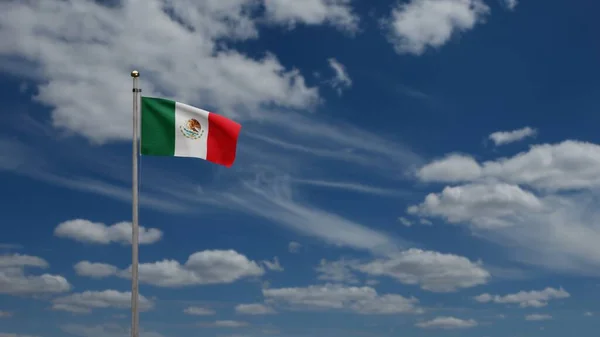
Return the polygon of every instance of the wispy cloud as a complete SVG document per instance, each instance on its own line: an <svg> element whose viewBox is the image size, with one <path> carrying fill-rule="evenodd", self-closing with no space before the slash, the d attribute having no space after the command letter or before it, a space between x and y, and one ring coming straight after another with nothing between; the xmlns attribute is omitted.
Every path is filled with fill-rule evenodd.
<svg viewBox="0 0 600 337"><path fill-rule="evenodd" d="M142 159L141 190L141 206L165 212L193 212L225 209L247 213L268 219L272 222L332 244L371 251L393 251L403 244L402 240L372 229L370 225L363 225L294 198L299 186L307 185L389 196L402 195L401 191L371 186L357 182L320 180L294 177L296 170L285 165L285 161L289 160L293 167L306 168L303 164L306 160L318 162L310 154L300 157L296 153L282 152L269 153L264 157L263 166L254 158L244 158L235 170L221 170L221 176L191 177L189 171L174 172L163 168L150 159ZM0 158L0 168L13 173L67 188L97 194L125 202L131 202L129 156L115 156L114 147L94 147L67 139L60 140L53 136L48 138L32 139L34 146L15 139L0 138L0 146L4 153L14 153L9 160L5 157ZM370 156L397 164L395 169L407 164L395 157L397 148L376 136L351 128L358 135L363 134L373 147L373 152L363 152L352 158L357 159L356 163L369 160ZM331 136L338 144L359 145L365 149L364 144L342 132L332 132ZM411 159L418 158L415 154L406 156ZM201 184L189 183L199 180Z"/></svg>
<svg viewBox="0 0 600 337"><path fill-rule="evenodd" d="M106 176L99 179L90 178L93 172L80 173L84 170L78 169L76 174L70 173L74 170L68 168L69 164L99 164L96 170L104 164L102 160L94 159L94 155L88 155L87 158L68 151L73 157L61 161L58 153L31 146L17 140L0 138L0 149L3 153L12 155L0 157L0 170L8 171L15 174L69 189L100 195L123 202L131 202L132 195L131 188L123 181L115 181ZM178 193L172 196L180 202L166 200L160 197L156 187L150 186L140 197L140 207L148 207L162 211L179 213L188 211L185 204L189 204L189 199L181 196L186 190L196 196L191 190L183 185L175 187ZM126 180L128 170L123 170L121 174L116 176ZM164 193L166 189L158 187Z"/></svg>
<svg viewBox="0 0 600 337"><path fill-rule="evenodd" d="M245 183L243 193L229 194L224 194L229 203L240 209L253 215L269 219L298 232L315 237L334 245L342 246L379 253L389 253L397 250L406 243L389 235L347 219L341 216L318 208L312 205L294 200L293 193L289 181L285 179L260 179L252 183Z"/></svg>
<svg viewBox="0 0 600 337"><path fill-rule="evenodd" d="M335 75L329 82L333 89L337 91L340 96L344 90L352 86L352 81L344 65L342 64L334 58L329 58L328 61L329 65L333 70Z"/></svg>
<svg viewBox="0 0 600 337"><path fill-rule="evenodd" d="M363 193L375 195L386 196L408 196L410 192L400 189L394 189L378 187L349 182L329 181L322 180L300 179L294 179L293 182L295 183L308 185L320 187L324 187L343 190L347 191Z"/></svg>
<svg viewBox="0 0 600 337"><path fill-rule="evenodd" d="M407 86L405 85L399 85L397 88L399 92L407 96L418 99L427 99L431 98L431 96L424 92Z"/></svg>

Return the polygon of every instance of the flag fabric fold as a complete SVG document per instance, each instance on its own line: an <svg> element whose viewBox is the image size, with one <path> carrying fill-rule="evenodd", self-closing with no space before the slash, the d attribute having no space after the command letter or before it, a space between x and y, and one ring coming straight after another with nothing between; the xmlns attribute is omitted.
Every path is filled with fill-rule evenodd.
<svg viewBox="0 0 600 337"><path fill-rule="evenodd" d="M188 157L200 158L216 164L231 167L236 157L237 142L241 125L220 115L182 103L162 98L141 97L141 155Z"/></svg>

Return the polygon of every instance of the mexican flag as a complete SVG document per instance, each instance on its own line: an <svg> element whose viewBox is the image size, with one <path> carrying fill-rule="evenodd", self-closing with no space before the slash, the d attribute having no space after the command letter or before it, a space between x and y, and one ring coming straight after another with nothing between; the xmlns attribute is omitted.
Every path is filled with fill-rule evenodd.
<svg viewBox="0 0 600 337"><path fill-rule="evenodd" d="M237 141L241 125L220 115L182 103L161 98L141 97L141 151L142 155L188 157L200 158L211 162L229 167L233 164L236 154Z"/></svg>

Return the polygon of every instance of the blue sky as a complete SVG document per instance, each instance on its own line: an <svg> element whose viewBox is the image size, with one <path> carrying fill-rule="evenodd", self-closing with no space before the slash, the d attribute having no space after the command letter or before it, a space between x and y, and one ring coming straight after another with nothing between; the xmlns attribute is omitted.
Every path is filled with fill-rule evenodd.
<svg viewBox="0 0 600 337"><path fill-rule="evenodd" d="M235 166L229 169L191 158L142 157L141 161L140 278L142 337L213 336L462 336L495 337L591 335L599 329L600 223L600 144L597 130L600 86L600 49L595 43L599 5L591 1L444 0L372 1L354 0L228 0L195 2L190 0L76 0L14 1L0 3L0 96L4 105L0 126L0 181L2 200L0 247L0 337L125 337L129 327L131 183L131 70L139 69L143 94L174 99L226 115L243 124Z"/></svg>

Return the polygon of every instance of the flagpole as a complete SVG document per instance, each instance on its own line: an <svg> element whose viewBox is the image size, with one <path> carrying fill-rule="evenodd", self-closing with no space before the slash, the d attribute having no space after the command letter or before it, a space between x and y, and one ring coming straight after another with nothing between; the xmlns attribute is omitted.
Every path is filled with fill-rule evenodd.
<svg viewBox="0 0 600 337"><path fill-rule="evenodd" d="M139 123L139 111L138 106L140 91L138 82L140 74L135 70L130 73L133 80L133 123L132 162L132 243L132 253L131 276L132 281L131 300L131 309L132 313L131 320L131 337L139 337L139 323L138 300L139 295L138 282L138 250L139 246L138 239L139 234L138 211L139 207L138 168L138 139L139 133L138 129Z"/></svg>

